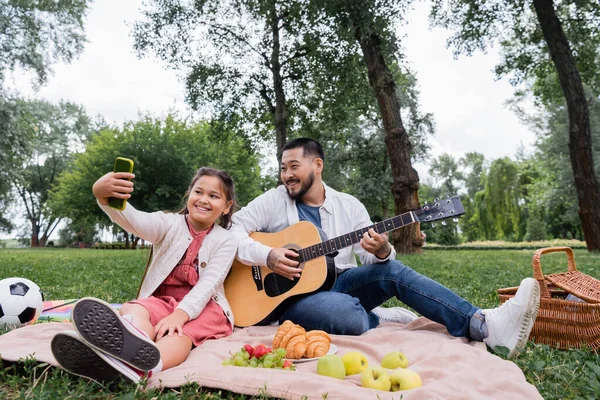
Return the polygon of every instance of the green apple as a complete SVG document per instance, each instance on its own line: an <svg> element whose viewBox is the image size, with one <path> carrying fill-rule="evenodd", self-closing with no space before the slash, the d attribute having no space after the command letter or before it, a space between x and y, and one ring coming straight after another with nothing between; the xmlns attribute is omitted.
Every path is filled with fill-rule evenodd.
<svg viewBox="0 0 600 400"><path fill-rule="evenodd" d="M408 360L402 352L397 351L395 352L390 352L382 359L381 363L382 367L389 369L405 368L409 365Z"/></svg>
<svg viewBox="0 0 600 400"><path fill-rule="evenodd" d="M356 351L345 353L342 358L347 376L357 374L363 372L368 366L368 361L366 357L363 353Z"/></svg>
<svg viewBox="0 0 600 400"><path fill-rule="evenodd" d="M393 392L401 390L406 390L411 389L422 386L422 382L419 374L412 370L405 368L401 368L395 370L391 372L390 376L391 384L391 391Z"/></svg>
<svg viewBox="0 0 600 400"><path fill-rule="evenodd" d="M345 367L341 357L334 354L321 357L318 361L317 366L317 374L331 377L339 379L344 379L346 375Z"/></svg>
<svg viewBox="0 0 600 400"><path fill-rule="evenodd" d="M390 376L386 370L380 367L366 369L361 375L361 384L363 387L381 390L386 391L390 391L391 383Z"/></svg>

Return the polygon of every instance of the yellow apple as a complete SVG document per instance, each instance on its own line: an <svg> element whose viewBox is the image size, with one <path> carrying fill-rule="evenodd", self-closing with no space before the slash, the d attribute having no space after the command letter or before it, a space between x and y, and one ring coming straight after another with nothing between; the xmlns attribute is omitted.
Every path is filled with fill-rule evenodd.
<svg viewBox="0 0 600 400"><path fill-rule="evenodd" d="M391 352L384 356L381 362L382 367L389 369L405 368L409 365L408 360L403 353L397 351L395 352Z"/></svg>
<svg viewBox="0 0 600 400"><path fill-rule="evenodd" d="M422 382L419 374L412 370L405 368L401 368L395 370L391 372L390 376L391 384L391 391L393 392L401 390L406 390L411 389L422 386Z"/></svg>
<svg viewBox="0 0 600 400"><path fill-rule="evenodd" d="M357 374L363 372L368 366L368 361L365 355L360 352L356 351L345 353L342 358L345 368L347 376Z"/></svg>
<svg viewBox="0 0 600 400"><path fill-rule="evenodd" d="M390 376L386 370L380 367L373 368L369 368L361 374L361 384L363 387L381 390L386 391L390 391L391 383Z"/></svg>
<svg viewBox="0 0 600 400"><path fill-rule="evenodd" d="M346 375L344 363L341 357L334 354L321 357L318 361L317 366L317 374L331 377L339 379L344 379Z"/></svg>

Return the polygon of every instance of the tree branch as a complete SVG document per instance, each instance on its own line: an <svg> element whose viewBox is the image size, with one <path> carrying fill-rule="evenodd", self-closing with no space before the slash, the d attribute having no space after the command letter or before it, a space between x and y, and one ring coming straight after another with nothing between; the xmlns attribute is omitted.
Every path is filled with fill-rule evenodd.
<svg viewBox="0 0 600 400"><path fill-rule="evenodd" d="M209 28L213 28L217 30L220 30L227 34L231 35L231 36L247 45L250 49L260 56L265 62L265 64L270 70L271 66L270 61L266 54L260 51L250 43L249 43L247 39L234 32L229 28L225 26L214 24L216 25L209 25Z"/></svg>

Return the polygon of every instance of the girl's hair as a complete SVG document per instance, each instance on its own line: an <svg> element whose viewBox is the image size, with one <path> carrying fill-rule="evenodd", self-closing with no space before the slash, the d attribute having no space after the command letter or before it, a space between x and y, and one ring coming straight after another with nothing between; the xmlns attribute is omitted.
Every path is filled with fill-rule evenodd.
<svg viewBox="0 0 600 400"><path fill-rule="evenodd" d="M198 180L203 176L210 176L219 178L224 193L227 201L232 201L232 205L228 213L221 216L218 223L222 227L226 229L230 228L232 224L232 214L237 206L235 195L235 189L233 179L224 171L208 167L201 167L196 173L189 186L183 198L183 207L179 212L179 214L188 214L187 206L187 202L192 189Z"/></svg>

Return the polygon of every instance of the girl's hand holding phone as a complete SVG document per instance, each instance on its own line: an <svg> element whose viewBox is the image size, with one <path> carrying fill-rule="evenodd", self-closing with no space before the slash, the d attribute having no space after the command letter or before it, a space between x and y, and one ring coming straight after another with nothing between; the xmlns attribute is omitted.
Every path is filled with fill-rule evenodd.
<svg viewBox="0 0 600 400"><path fill-rule="evenodd" d="M97 180L93 185L92 190L94 195L102 205L108 205L110 197L121 199L126 199L130 198L133 191L133 183L129 179L135 178L134 174L126 172L109 172Z"/></svg>

